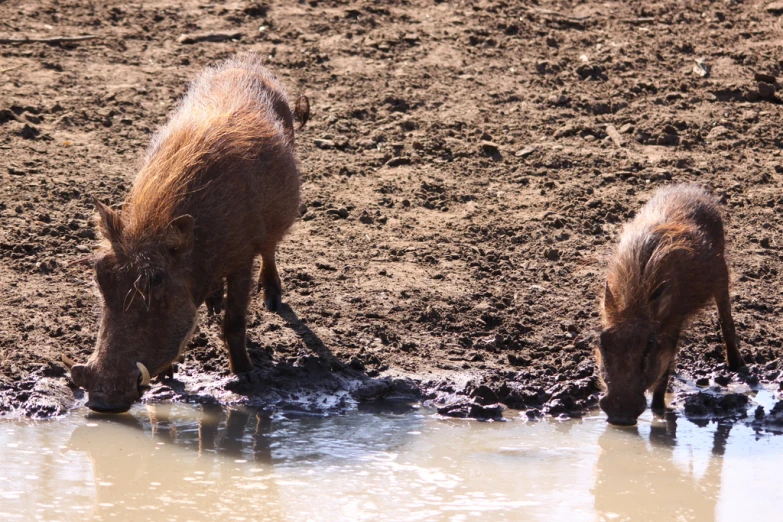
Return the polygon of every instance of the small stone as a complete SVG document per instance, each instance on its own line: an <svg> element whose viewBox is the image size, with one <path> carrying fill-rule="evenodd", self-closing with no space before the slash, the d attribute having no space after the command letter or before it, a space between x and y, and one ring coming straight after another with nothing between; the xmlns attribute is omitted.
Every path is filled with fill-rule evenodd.
<svg viewBox="0 0 783 522"><path fill-rule="evenodd" d="M395 157L388 160L385 165L388 167L395 167L407 165L411 165L411 159L407 157Z"/></svg>
<svg viewBox="0 0 783 522"><path fill-rule="evenodd" d="M710 66L702 59L697 59L693 67L692 71L699 76L705 78L710 75Z"/></svg>
<svg viewBox="0 0 783 522"><path fill-rule="evenodd" d="M552 248L553 249L549 249L545 250L544 254L545 258L551 261L558 261L560 258L560 253L558 249Z"/></svg>
<svg viewBox="0 0 783 522"><path fill-rule="evenodd" d="M333 140L325 139L315 139L314 142L315 146L321 149L326 150L332 149L335 147L335 143Z"/></svg>
<svg viewBox="0 0 783 522"><path fill-rule="evenodd" d="M346 208L342 207L338 209L327 209L326 213L331 215L335 215L342 219L345 219L349 216L349 212Z"/></svg>
<svg viewBox="0 0 783 522"><path fill-rule="evenodd" d="M775 86L769 83L763 82L758 82L757 86L760 97L765 98L772 98L774 95L776 90Z"/></svg>
<svg viewBox="0 0 783 522"><path fill-rule="evenodd" d="M777 80L775 76L770 74L760 73L754 73L754 80L758 82L763 82L771 84L777 83Z"/></svg>
<svg viewBox="0 0 783 522"><path fill-rule="evenodd" d="M756 101L760 98L760 94L758 90L754 89L748 89L744 94L744 98L748 101L752 102Z"/></svg>
<svg viewBox="0 0 783 522"><path fill-rule="evenodd" d="M496 143L489 141L483 141L481 144L481 148L484 153L489 154L494 154L498 152L499 151L499 147Z"/></svg>
<svg viewBox="0 0 783 522"><path fill-rule="evenodd" d="M532 154L535 150L535 148L525 148L521 150L516 152L515 155L517 157L524 158Z"/></svg>
<svg viewBox="0 0 783 522"><path fill-rule="evenodd" d="M94 239L96 238L96 234L94 230L87 228L83 228L77 232L77 236L81 238L90 239Z"/></svg>
<svg viewBox="0 0 783 522"><path fill-rule="evenodd" d="M242 33L237 32L235 33L216 33L194 34L184 34L178 37L177 42L181 44L188 45L203 42L223 42L242 39L243 35Z"/></svg>

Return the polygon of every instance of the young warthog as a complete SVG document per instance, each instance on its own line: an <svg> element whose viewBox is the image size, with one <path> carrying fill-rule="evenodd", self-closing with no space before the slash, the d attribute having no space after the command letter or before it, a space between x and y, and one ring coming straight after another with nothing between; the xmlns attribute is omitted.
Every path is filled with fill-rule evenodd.
<svg viewBox="0 0 783 522"><path fill-rule="evenodd" d="M632 425L647 406L644 392L653 389L652 408L661 411L665 406L664 397L670 376L675 364L679 334L688 319L707 305L711 297L717 303L726 350L726 358L731 369L736 370L745 364L739 352L730 308L729 275L724 255L724 228L717 201L702 188L692 185L676 185L659 190L632 221L625 226L609 266L602 307L604 329L601 334L597 358L607 391L599 404L611 424Z"/></svg>
<svg viewBox="0 0 783 522"><path fill-rule="evenodd" d="M70 368L73 382L89 391L89 408L103 412L125 412L140 396L151 377L168 370L181 355L196 326L198 306L207 301L211 310L222 308L224 281L227 285L223 330L232 372L239 373L253 369L245 346L246 314L250 298L254 257L261 254L263 266L258 279L267 308L274 311L280 307L282 290L275 262L276 246L298 216L300 180L294 148L294 116L304 125L310 111L306 98L301 97L293 115L281 85L256 57L233 58L201 73L169 121L154 138L120 214L96 201L104 247L94 259L97 283L103 298L101 323L95 351L84 366L62 358Z"/></svg>

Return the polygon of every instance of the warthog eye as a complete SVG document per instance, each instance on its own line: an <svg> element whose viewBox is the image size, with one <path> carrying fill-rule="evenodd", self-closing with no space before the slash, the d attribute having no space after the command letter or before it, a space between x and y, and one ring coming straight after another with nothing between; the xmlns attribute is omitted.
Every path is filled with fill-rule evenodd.
<svg viewBox="0 0 783 522"><path fill-rule="evenodd" d="M163 283L164 277L162 272L154 272L150 275L149 280L149 284L152 288L160 286Z"/></svg>
<svg viewBox="0 0 783 522"><path fill-rule="evenodd" d="M657 337L655 333L651 333L648 337L646 345L642 359L642 371L645 368L647 361L653 349L657 344Z"/></svg>

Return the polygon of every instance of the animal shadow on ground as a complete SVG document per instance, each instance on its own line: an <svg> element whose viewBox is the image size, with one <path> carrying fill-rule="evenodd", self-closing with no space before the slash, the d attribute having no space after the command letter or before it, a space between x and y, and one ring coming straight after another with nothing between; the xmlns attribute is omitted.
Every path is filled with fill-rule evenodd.
<svg viewBox="0 0 783 522"><path fill-rule="evenodd" d="M307 353L300 353L297 357L274 359L261 348L261 344L249 338L248 347L255 364L255 369L227 381L218 379L217 389L208 384L200 389L189 382L193 378L182 375L160 381L162 385L148 392L147 400L153 402L157 399L166 400L174 397L191 402L215 403L214 395L222 389L245 397L244 403L248 406L270 410L319 414L341 412L355 403L381 400L392 397L415 400L419 398L417 386L405 379L371 378L361 369L355 368L340 361L323 341L297 314L288 304L283 304L278 312L286 324L305 345Z"/></svg>

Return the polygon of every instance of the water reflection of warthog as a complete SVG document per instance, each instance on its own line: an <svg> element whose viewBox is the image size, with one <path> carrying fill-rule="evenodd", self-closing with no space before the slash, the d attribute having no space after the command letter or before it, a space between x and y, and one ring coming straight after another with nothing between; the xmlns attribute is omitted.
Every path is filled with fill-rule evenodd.
<svg viewBox="0 0 783 522"><path fill-rule="evenodd" d="M258 467L245 463L248 459L267 465L271 459L268 437L271 423L269 417L244 409L223 410L217 407L204 407L204 413L199 419L179 418L170 405L148 406L146 419L130 415L114 416L93 416L89 419L97 421L77 428L71 436L67 449L86 452L93 464L95 481L98 485L96 510L106 509L112 513L137 501L136 508L174 510L192 516L198 513L197 506L186 504L149 506L154 498L180 498L195 494L199 505L211 505L225 499L225 488L209 487L210 483L235 479ZM272 479L264 482L264 496L278 496Z"/></svg>
<svg viewBox="0 0 783 522"><path fill-rule="evenodd" d="M597 520L652 520L656 521L683 520L713 520L721 486L723 456L732 424L719 424L713 435L713 446L711 452L703 457L709 459L702 477L695 477L692 470L683 469L675 463L674 450L677 444L676 433L676 420L674 414L669 414L666 425L651 427L648 447L635 428L609 428L599 439L600 453L596 468L594 496ZM617 445L627 445L631 447L630 451Z"/></svg>

